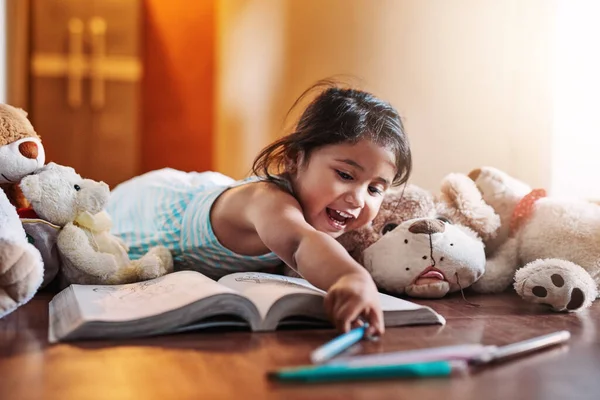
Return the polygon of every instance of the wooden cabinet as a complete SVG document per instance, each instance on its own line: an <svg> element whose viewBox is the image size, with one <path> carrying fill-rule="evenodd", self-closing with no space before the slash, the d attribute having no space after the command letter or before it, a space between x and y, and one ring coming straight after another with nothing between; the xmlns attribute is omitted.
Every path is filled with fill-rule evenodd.
<svg viewBox="0 0 600 400"><path fill-rule="evenodd" d="M32 0L30 4L30 75L29 110L32 122L41 136L46 149L47 160L74 167L82 176L97 180L103 180L111 186L140 173L140 81L142 73L141 49L141 3L136 0Z"/></svg>

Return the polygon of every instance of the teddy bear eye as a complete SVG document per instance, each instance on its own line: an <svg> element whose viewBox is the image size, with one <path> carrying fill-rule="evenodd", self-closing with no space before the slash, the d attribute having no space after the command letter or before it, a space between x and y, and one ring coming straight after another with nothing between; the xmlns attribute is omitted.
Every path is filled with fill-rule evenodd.
<svg viewBox="0 0 600 400"><path fill-rule="evenodd" d="M398 225L398 224L393 223L389 223L384 226L382 231L382 235L384 235L389 232L395 229Z"/></svg>
<svg viewBox="0 0 600 400"><path fill-rule="evenodd" d="M74 188L77 192L78 191L82 188L78 185L76 184L75 183Z"/></svg>
<svg viewBox="0 0 600 400"><path fill-rule="evenodd" d="M443 222L448 224L452 224L452 222L447 218L442 216L438 216L435 218Z"/></svg>

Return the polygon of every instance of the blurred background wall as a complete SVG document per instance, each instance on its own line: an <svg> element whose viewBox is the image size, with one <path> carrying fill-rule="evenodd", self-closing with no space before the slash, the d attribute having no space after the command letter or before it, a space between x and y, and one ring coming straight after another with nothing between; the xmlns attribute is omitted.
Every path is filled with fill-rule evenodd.
<svg viewBox="0 0 600 400"><path fill-rule="evenodd" d="M144 74L142 82L142 110L141 169L145 171L170 166L184 170L206 170L214 168L213 143L215 134L213 125L215 72L214 68L215 48L215 1L182 1L146 0L143 4L143 33Z"/></svg>
<svg viewBox="0 0 600 400"><path fill-rule="evenodd" d="M6 50L6 44L7 34L0 34L0 102L6 102ZM6 27L6 5L5 0L0 0L0 27Z"/></svg>
<svg viewBox="0 0 600 400"><path fill-rule="evenodd" d="M361 86L389 101L401 112L412 144L415 163L413 182L434 189L445 174L454 171L466 172L481 165L494 165L538 185L547 186L550 182L550 142L552 107L550 88L550 64L555 2L542 0L455 0L448 2L411 0L397 1L393 0L265 1L227 0L219 3L216 136L218 169L234 176L243 176L260 146L277 137L285 111L303 90L320 78L338 74L350 74L360 79Z"/></svg>
<svg viewBox="0 0 600 400"><path fill-rule="evenodd" d="M295 99L309 86L321 78L338 76L391 102L401 113L413 147L415 166L412 182L436 190L442 177L449 172L466 172L483 164L499 167L535 186L542 186L557 192L600 198L600 186L594 184L600 164L594 152L600 143L599 99L600 81L595 76L600 66L594 41L600 34L600 7L592 0L454 0L450 2L413 0L206 0L193 2L184 0L5 0L9 5L8 25L13 21L11 44L32 32L16 52L26 53L31 60L8 74L27 73L25 105L56 161L75 166L83 174L115 184L131 176L166 166L187 170L217 170L239 179L247 174L254 156L263 146L284 133L284 115ZM69 85L73 80L66 61L64 73L40 74L35 60L51 51L68 58L74 35L67 23L74 17L82 20L82 59L88 66L81 71L81 104L76 110L67 104ZM132 61L117 74L104 76L106 106L101 110L90 105L100 68L93 69L95 38L87 29L89 20L100 15L107 27L105 56L111 57L112 67L125 59ZM21 16L11 19L10 4L20 4ZM25 24L31 25L28 31L17 30ZM133 45L125 50L124 41Z"/></svg>

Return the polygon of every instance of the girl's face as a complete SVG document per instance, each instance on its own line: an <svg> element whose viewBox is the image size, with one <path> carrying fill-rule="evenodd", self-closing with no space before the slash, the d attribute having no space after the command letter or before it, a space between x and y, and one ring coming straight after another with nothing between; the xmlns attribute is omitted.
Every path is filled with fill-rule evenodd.
<svg viewBox="0 0 600 400"><path fill-rule="evenodd" d="M362 140L355 144L340 144L325 146L312 152L308 160L299 159L297 169L293 176L293 189L302 207L306 221L317 230L324 232L335 238L346 232L359 228L371 222L378 213L385 192L391 184L396 174L395 157L392 152L368 140Z"/></svg>

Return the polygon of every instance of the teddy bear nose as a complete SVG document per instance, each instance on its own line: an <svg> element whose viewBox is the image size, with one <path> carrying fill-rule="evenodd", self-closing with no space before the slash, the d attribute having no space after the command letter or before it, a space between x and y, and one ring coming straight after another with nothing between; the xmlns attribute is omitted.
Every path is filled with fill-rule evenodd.
<svg viewBox="0 0 600 400"><path fill-rule="evenodd" d="M19 152L25 157L31 159L36 159L38 156L38 147L36 143L32 141L28 141L21 143L18 148L19 148Z"/></svg>
<svg viewBox="0 0 600 400"><path fill-rule="evenodd" d="M441 221L437 219L426 219L417 221L410 225L409 232L417 234L429 234L440 233L444 232L445 228L445 224Z"/></svg>

